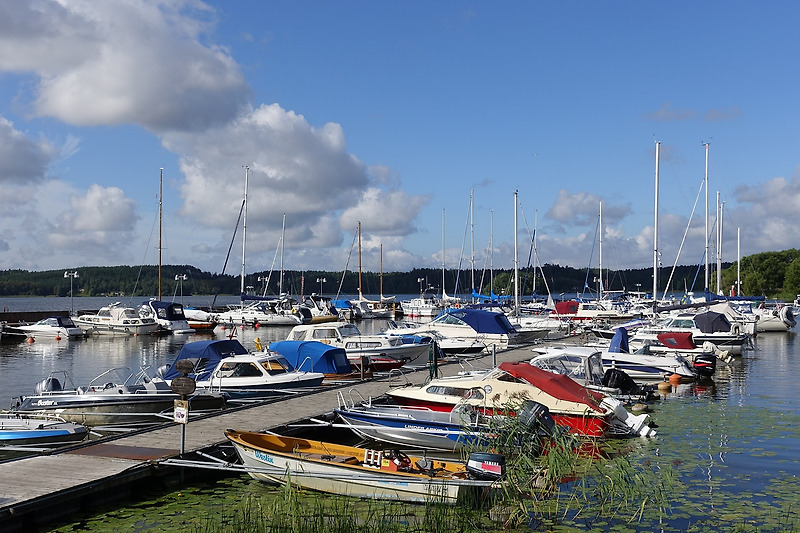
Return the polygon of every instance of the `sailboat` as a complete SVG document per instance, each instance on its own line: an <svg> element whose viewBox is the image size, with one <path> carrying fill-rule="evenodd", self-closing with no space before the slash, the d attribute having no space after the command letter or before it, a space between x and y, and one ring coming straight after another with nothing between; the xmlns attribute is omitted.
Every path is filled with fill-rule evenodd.
<svg viewBox="0 0 800 533"><path fill-rule="evenodd" d="M245 165L245 186L242 210L243 214L242 235L242 261L240 281L241 303L237 306L232 306L226 311L219 315L219 323L224 324L262 326L291 326L302 324L303 320L294 307L291 301L283 297L273 298L246 295L245 288L246 242L246 230L247 196L249 176L249 167Z"/></svg>
<svg viewBox="0 0 800 533"><path fill-rule="evenodd" d="M359 220L358 225L358 260L359 264L358 279L358 298L349 302L361 312L361 318L374 318L389 319L394 316L394 305L390 305L389 302L394 302L394 297L384 297L383 294L382 243L380 249L381 272L380 277L380 299L376 301L365 298L362 291L362 270L361 223Z"/></svg>
<svg viewBox="0 0 800 533"><path fill-rule="evenodd" d="M159 221L158 271L158 296L142 303L139 309L140 316L154 319L157 323L161 332L169 334L188 334L196 332L190 325L184 313L183 305L175 302L167 302L162 300L162 285L161 281L162 259L161 253L162 249L162 201L163 167L159 177L159 209L158 213Z"/></svg>

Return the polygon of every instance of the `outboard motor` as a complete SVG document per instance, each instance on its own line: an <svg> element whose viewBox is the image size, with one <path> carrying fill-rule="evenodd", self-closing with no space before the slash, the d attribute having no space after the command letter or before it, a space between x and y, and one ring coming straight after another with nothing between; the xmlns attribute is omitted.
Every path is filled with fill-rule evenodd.
<svg viewBox="0 0 800 533"><path fill-rule="evenodd" d="M525 400L520 408L517 412L517 420L532 434L538 434L553 435L555 430L555 422L548 408L544 405L538 402L531 400Z"/></svg>
<svg viewBox="0 0 800 533"><path fill-rule="evenodd" d="M34 394L40 394L44 392L62 391L62 386L59 380L53 377L49 377L34 385Z"/></svg>
<svg viewBox="0 0 800 533"><path fill-rule="evenodd" d="M624 394L637 394L642 391L640 388L630 376L622 370L614 368L610 368L606 370L601 381L604 387L619 389Z"/></svg>
<svg viewBox="0 0 800 533"><path fill-rule="evenodd" d="M712 354L699 354L692 360L692 365L694 369L700 377L711 378L714 374L716 369L717 357Z"/></svg>
<svg viewBox="0 0 800 533"><path fill-rule="evenodd" d="M170 364L163 364L158 367L154 376L163 380L165 375L166 375L170 368Z"/></svg>
<svg viewBox="0 0 800 533"><path fill-rule="evenodd" d="M466 468L471 477L478 480L494 481L500 479L505 473L505 455L483 452L475 452L471 453L466 464Z"/></svg>

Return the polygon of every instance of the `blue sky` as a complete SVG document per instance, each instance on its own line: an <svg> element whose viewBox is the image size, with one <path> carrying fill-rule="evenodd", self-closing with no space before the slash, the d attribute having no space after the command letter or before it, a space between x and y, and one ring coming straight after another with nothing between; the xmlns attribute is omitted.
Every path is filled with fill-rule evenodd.
<svg viewBox="0 0 800 533"><path fill-rule="evenodd" d="M519 190L518 233L521 267L528 263L530 231L536 226L539 261L583 268L599 264L598 212L603 205L603 266L614 269L651 267L653 258L655 140L660 141L659 247L662 265L703 263L705 142L709 142L710 215L715 218L717 191L724 206L722 260L736 260L738 232L742 255L798 247L800 109L796 28L800 7L794 2L523 2L338 2L87 0L0 2L0 268L39 270L157 262L158 169L164 168L162 262L221 272L239 212L248 165L247 271L268 270L274 264L285 213L285 268L345 270L358 220L362 223L362 268L378 271L382 244L384 271L442 266L443 217L446 267L469 267L473 241L476 269L513 266L514 190ZM237 240L227 273L239 273L242 246ZM472 228L467 228L471 190L474 196Z"/></svg>

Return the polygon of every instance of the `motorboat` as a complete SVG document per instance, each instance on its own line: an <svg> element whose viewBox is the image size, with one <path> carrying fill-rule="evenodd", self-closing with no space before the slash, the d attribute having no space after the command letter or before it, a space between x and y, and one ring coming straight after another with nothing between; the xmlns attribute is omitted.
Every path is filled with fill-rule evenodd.
<svg viewBox="0 0 800 533"><path fill-rule="evenodd" d="M620 401L583 387L567 376L548 372L524 362L516 363L506 362L486 372L469 372L465 374L434 379L421 387L403 387L392 389L386 393L399 405L426 407L434 410L451 411L455 405L464 402L489 414L497 413L504 414L519 408L519 404L525 400L533 400L547 407L557 425L565 427L575 434L592 437L619 436L625 435L652 436L656 432L650 427L647 414L635 416L629 414Z"/></svg>
<svg viewBox="0 0 800 533"><path fill-rule="evenodd" d="M42 319L33 324L28 324L18 325L13 328L7 328L6 334L20 333L32 338L38 338L73 339L83 337L85 333L68 317L55 316Z"/></svg>
<svg viewBox="0 0 800 533"><path fill-rule="evenodd" d="M695 343L702 344L708 341L721 349L727 350L731 355L741 355L744 344L750 339L750 335L742 330L741 325L737 322L731 322L726 314L710 310L698 312L682 312L675 314L669 314L660 318L650 325L642 326L635 330L629 341L632 347L658 343L658 335L667 332L690 332Z"/></svg>
<svg viewBox="0 0 800 533"><path fill-rule="evenodd" d="M794 328L797 322L791 305L769 306L763 306L752 309L752 313L759 318L756 323L756 332L785 332Z"/></svg>
<svg viewBox="0 0 800 533"><path fill-rule="evenodd" d="M597 348L586 346L565 346L536 347L532 350L536 355L529 361L531 365L553 373L566 375L578 383L590 389L626 402L636 401L646 402L656 398L654 391L642 388L626 373L619 369L604 369L602 361L602 352Z"/></svg>
<svg viewBox="0 0 800 533"><path fill-rule="evenodd" d="M489 311L480 309L462 308L448 308L433 320L414 327L402 327L402 334L424 335L433 332L438 334L445 338L477 340L489 350L493 346L497 349L505 349L512 345L518 344L522 342L521 336L511 324L503 313Z"/></svg>
<svg viewBox="0 0 800 533"><path fill-rule="evenodd" d="M708 358L699 358L697 368L677 350L665 350L657 353L651 350L654 345L646 344L632 353L629 348L626 328L620 328L616 332L607 349L602 351L602 364L605 369L618 369L623 371L636 381L663 381L674 375L680 376L682 380L690 381L699 377L699 368L707 376L713 375L716 365L716 357L710 353ZM675 338L673 334L661 334L663 339ZM655 341L660 344L657 336Z"/></svg>
<svg viewBox="0 0 800 533"><path fill-rule="evenodd" d="M351 497L423 503L428 502L455 504L464 492L490 486L505 474L505 459L502 455L486 453L472 453L466 463L426 458L425 456L410 456L397 450L376 450L271 434L228 429L224 436L233 444L242 463L251 477L258 480Z"/></svg>
<svg viewBox="0 0 800 533"><path fill-rule="evenodd" d="M200 331L210 332L215 329L219 321L218 317L216 314L200 309L184 307L183 311L189 325L193 330Z"/></svg>
<svg viewBox="0 0 800 533"><path fill-rule="evenodd" d="M404 315L413 318L423 318L432 319L445 309L445 305L438 299L431 295L425 293L417 297L402 301L401 306Z"/></svg>
<svg viewBox="0 0 800 533"><path fill-rule="evenodd" d="M307 341L316 341L342 348L346 351L350 364L359 367L363 357L368 358L370 367L375 371L387 371L395 369L407 364L417 364L421 362L427 362L431 344L406 344L400 338L384 335L363 335L355 324L344 322L332 322L330 323L300 325L293 327L286 340Z"/></svg>
<svg viewBox="0 0 800 533"><path fill-rule="evenodd" d="M397 323L391 319L388 323L389 328L381 333L382 335L398 336L406 343L435 342L438 349L444 357L470 357L477 356L487 351L487 347L485 343L476 338L445 337L441 334L434 331L427 331L417 334L413 333L420 326L406 322Z"/></svg>
<svg viewBox="0 0 800 533"><path fill-rule="evenodd" d="M321 385L325 375L320 372L297 371L281 354L268 350L250 352L236 339L198 341L185 344L173 363L166 369L160 369L158 377L169 384L176 378L185 375L194 379L198 388L212 393L222 393L234 400L291 393L297 390ZM181 370L181 361L188 361L191 371L185 374Z"/></svg>
<svg viewBox="0 0 800 533"><path fill-rule="evenodd" d="M513 432L518 429L517 424L503 424L510 418L502 416L491 417L464 403L457 404L451 411L439 411L428 408L374 403L370 401L349 405L340 392L339 407L333 411L353 432L361 437L403 447L408 446L431 450L454 451L472 447L497 444L510 438L538 441L552 436L556 425L546 407L530 400L521 408L515 420L524 425L524 434L500 436L503 431Z"/></svg>
<svg viewBox="0 0 800 533"><path fill-rule="evenodd" d="M155 334L160 330L159 325L153 317L141 317L135 308L122 306L120 302L116 302L101 308L96 314L84 314L72 318L73 322L82 329L85 334L138 335Z"/></svg>
<svg viewBox="0 0 800 533"><path fill-rule="evenodd" d="M236 306L231 306L225 311L218 315L218 322L223 325L272 326L293 326L303 323L303 318L291 301L286 298L276 298L253 301Z"/></svg>
<svg viewBox="0 0 800 533"><path fill-rule="evenodd" d="M69 422L57 417L24 416L16 414L0 414L0 446L54 446L81 441L88 437L89 431L86 426Z"/></svg>
<svg viewBox="0 0 800 533"><path fill-rule="evenodd" d="M189 334L195 331L190 325L184 311L183 304L172 302L172 303L154 299L150 299L142 304L139 310L139 316L153 318L158 324L161 331L170 334Z"/></svg>
<svg viewBox="0 0 800 533"><path fill-rule="evenodd" d="M302 323L309 324L332 322L340 320L338 311L330 298L314 294L304 297L302 302L295 308L301 317Z"/></svg>
<svg viewBox="0 0 800 533"><path fill-rule="evenodd" d="M11 409L11 413L23 415L58 416L67 421L89 426L150 424L171 419L169 415L174 407L174 401L183 398L171 390L168 384L158 379L152 379L143 368L135 373L124 367L116 367L105 371L90 381L87 386L75 387L67 371L55 371L35 386L34 393L17 399ZM192 412L219 410L226 405L226 395L199 391L187 396Z"/></svg>
<svg viewBox="0 0 800 533"><path fill-rule="evenodd" d="M298 341L284 340L270 343L269 350L278 353L287 359L293 367L299 370L323 373L325 377L324 382L333 382L344 380L370 378L373 374L368 364L363 368L350 365L345 349L314 341ZM260 339L256 338L256 348L260 350Z"/></svg>

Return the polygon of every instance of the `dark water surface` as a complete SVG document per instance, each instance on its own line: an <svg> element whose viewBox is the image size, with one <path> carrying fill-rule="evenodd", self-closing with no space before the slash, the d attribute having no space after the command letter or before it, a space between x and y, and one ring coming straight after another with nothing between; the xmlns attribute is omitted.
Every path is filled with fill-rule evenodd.
<svg viewBox="0 0 800 533"><path fill-rule="evenodd" d="M586 530L645 531L800 531L800 404L797 391L800 342L794 332L782 334L760 334L753 346L729 365L720 367L711 383L683 385L653 406L652 418L659 426L657 439L626 441L616 446L625 448L628 460L650 476L675 475L667 496L667 516L660 516L645 503L643 515L632 522L587 523L575 517L550 527L555 531ZM185 342L209 337L202 334L185 337L92 338L75 341L38 340L34 343L0 344L0 403L32 391L33 385L52 370L68 370L81 385L107 368L114 366L152 367L171 362ZM59 526L53 531L150 531L195 530L244 496L272 494L276 490L242 476L207 484L195 485L147 498ZM265 343L286 338L289 328L237 329L240 342L251 348L257 336ZM51 304L65 302L69 310L69 298L5 299L0 304L20 310L19 306L47 305L51 310L64 309ZM385 322L366 321L358 326L367 331L384 328ZM221 337L227 333L218 328L215 335ZM208 305L207 297L195 304ZM322 411L335 406L321 406Z"/></svg>

